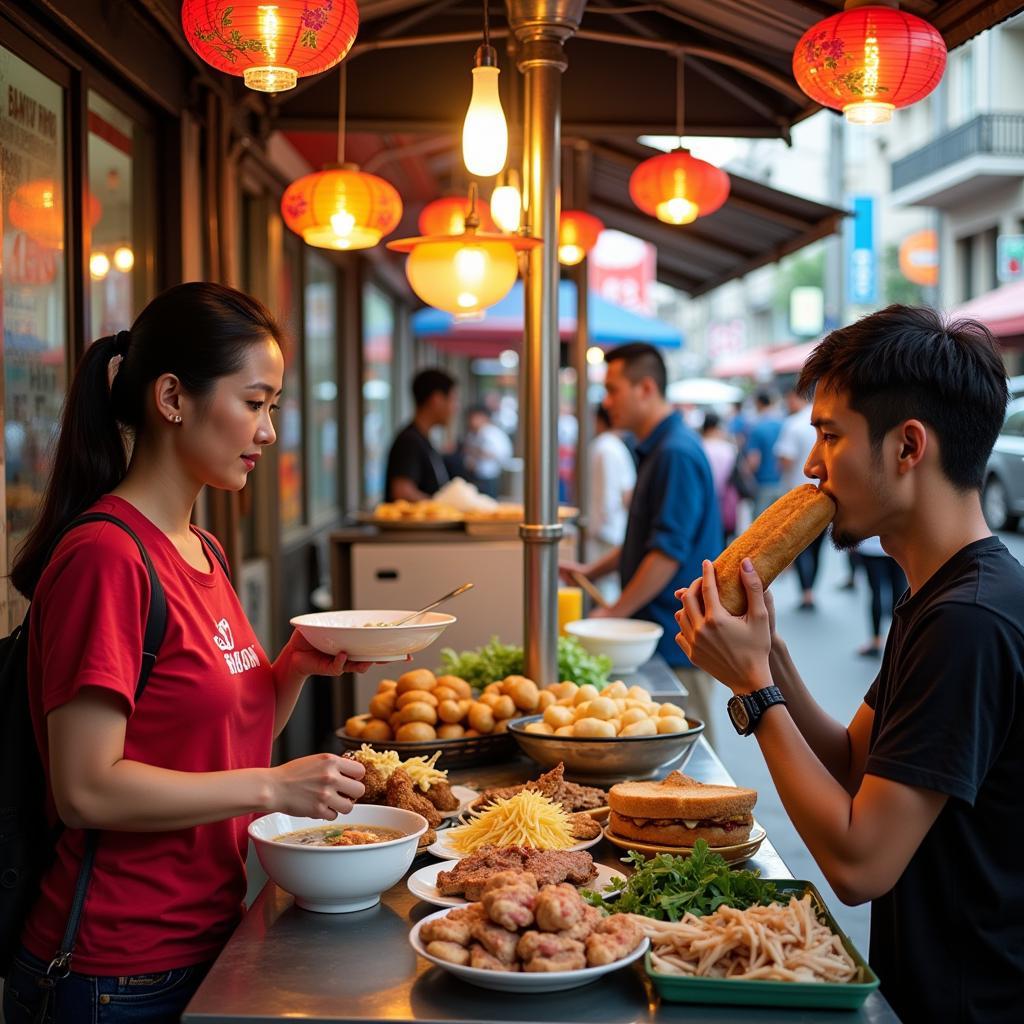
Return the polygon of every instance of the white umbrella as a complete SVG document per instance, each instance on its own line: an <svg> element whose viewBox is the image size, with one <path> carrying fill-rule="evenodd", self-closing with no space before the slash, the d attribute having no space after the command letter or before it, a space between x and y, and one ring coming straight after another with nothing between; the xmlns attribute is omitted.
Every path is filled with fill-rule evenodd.
<svg viewBox="0 0 1024 1024"><path fill-rule="evenodd" d="M667 400L673 404L680 405L714 405L738 402L743 398L742 388L724 382L708 378L690 378L672 382L667 388Z"/></svg>

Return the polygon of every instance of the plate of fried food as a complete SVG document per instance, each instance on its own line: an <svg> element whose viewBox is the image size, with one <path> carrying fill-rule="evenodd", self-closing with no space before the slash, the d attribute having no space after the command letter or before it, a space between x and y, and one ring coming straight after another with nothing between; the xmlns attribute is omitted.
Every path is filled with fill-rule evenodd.
<svg viewBox="0 0 1024 1024"><path fill-rule="evenodd" d="M601 840L602 825L586 812L568 814L562 806L535 790L523 789L510 797L497 800L479 812L470 811L459 824L448 829L428 848L430 853L442 859L457 860L488 846L522 846L542 850L578 851L587 849Z"/></svg>
<svg viewBox="0 0 1024 1024"><path fill-rule="evenodd" d="M412 502L405 499L399 499L392 502L379 503L371 513L358 513L357 519L385 529L450 529L460 526L463 521L463 515L459 510L448 504L432 500Z"/></svg>
<svg viewBox="0 0 1024 1024"><path fill-rule="evenodd" d="M564 779L565 766L561 761L555 767L537 778L518 785L484 789L469 807L471 811L480 812L500 799L506 799L526 789L537 792L558 804L569 814L585 812L599 821L608 814L607 792L597 787L577 784Z"/></svg>
<svg viewBox="0 0 1024 1024"><path fill-rule="evenodd" d="M429 829L420 840L418 849L421 853L437 840L436 830L448 818L456 817L465 811L479 795L478 791L464 786L450 786L447 777L447 771L436 768L440 750L429 757L416 756L403 759L397 752L390 750L379 751L364 743L359 750L349 752L344 755L363 764L365 771L363 782L365 792L359 804L383 805L414 811L427 819Z"/></svg>
<svg viewBox="0 0 1024 1024"><path fill-rule="evenodd" d="M508 871L526 871L533 875L539 886L567 882L574 885L602 890L616 879L625 880L625 876L617 870L606 865L595 863L587 851L546 851L523 847L486 847L453 864L450 860L433 862L412 873L407 880L408 890L422 901L441 907L462 906L479 900L491 878Z"/></svg>
<svg viewBox="0 0 1024 1024"><path fill-rule="evenodd" d="M648 940L632 915L608 914L586 903L572 883L539 885L533 873L509 871L496 874L483 888L480 901L430 914L415 925L408 939L419 955L470 984L499 991L541 993L581 987L640 958L648 948Z"/></svg>

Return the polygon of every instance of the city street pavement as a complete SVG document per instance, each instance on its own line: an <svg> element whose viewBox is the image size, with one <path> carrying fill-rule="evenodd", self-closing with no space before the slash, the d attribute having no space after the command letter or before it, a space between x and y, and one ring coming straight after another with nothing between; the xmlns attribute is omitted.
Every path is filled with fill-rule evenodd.
<svg viewBox="0 0 1024 1024"><path fill-rule="evenodd" d="M878 670L878 660L857 656L856 649L867 640L870 631L868 586L861 572L854 592L839 589L847 574L847 558L827 544L822 549L822 565L816 587L817 611L798 612L799 591L794 572L788 572L773 584L779 628L808 687L825 710L840 722L849 722ZM716 749L738 785L756 788L759 794L755 815L795 877L812 881L818 887L841 926L866 956L868 946L869 906L846 907L833 894L784 811L755 739L738 737L724 713L727 693L723 686L721 700L716 703L714 726ZM999 535L1011 552L1024 563L1024 533Z"/></svg>

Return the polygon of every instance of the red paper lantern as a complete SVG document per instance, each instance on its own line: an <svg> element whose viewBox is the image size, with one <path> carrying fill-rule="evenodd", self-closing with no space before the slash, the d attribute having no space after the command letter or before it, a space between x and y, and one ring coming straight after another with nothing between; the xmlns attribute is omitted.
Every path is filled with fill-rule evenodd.
<svg viewBox="0 0 1024 1024"><path fill-rule="evenodd" d="M187 40L201 58L216 69L243 78L246 85L254 90L273 93L293 88L299 78L324 72L339 63L349 51L357 34L359 17L355 0L277 0L273 4L260 0L183 0L181 18Z"/></svg>
<svg viewBox="0 0 1024 1024"><path fill-rule="evenodd" d="M604 224L596 217L586 212L575 210L561 211L559 222L558 254L559 262L565 265L578 265L596 244L600 234L604 229Z"/></svg>
<svg viewBox="0 0 1024 1024"><path fill-rule="evenodd" d="M640 209L666 223L678 225L687 224L720 208L728 198L730 187L729 175L711 164L692 156L688 151L682 149L648 159L635 168L630 178L629 189L632 200Z"/></svg>
<svg viewBox="0 0 1024 1024"><path fill-rule="evenodd" d="M419 230L423 236L446 235L458 235L464 233L466 213L469 207L469 200L464 196L453 196L435 200L427 204L421 212L418 221ZM474 208L479 219L478 229L482 232L495 232L499 231L491 216L488 204L477 198L474 203Z"/></svg>
<svg viewBox="0 0 1024 1024"><path fill-rule="evenodd" d="M350 166L328 169L302 177L289 185L282 198L281 209L286 224L312 246L339 250L368 249L377 244L382 236L394 230L402 216L402 201L396 189L384 179Z"/></svg>
<svg viewBox="0 0 1024 1024"><path fill-rule="evenodd" d="M59 251L64 248L65 224L63 192L53 179L36 179L18 187L9 201L8 214L11 224L26 234L41 246ZM89 194L87 199L90 228L95 227L101 218L101 204L94 195Z"/></svg>
<svg viewBox="0 0 1024 1024"><path fill-rule="evenodd" d="M948 52L941 35L931 24L915 16L885 6L861 6L836 14L812 26L799 41L793 55L793 70L797 83L810 98L823 105L843 112L848 121L859 124L876 124L890 121L894 109L908 106L926 97L942 79Z"/></svg>

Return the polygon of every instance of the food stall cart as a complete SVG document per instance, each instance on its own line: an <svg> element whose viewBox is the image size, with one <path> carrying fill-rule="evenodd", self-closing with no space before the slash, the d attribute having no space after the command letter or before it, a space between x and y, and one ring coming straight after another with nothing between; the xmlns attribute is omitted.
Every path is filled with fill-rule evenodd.
<svg viewBox="0 0 1024 1024"><path fill-rule="evenodd" d="M745 1023L762 1021L837 1022L835 1011L799 1009L773 1010L747 1006L698 1006L661 1001L645 973L642 960L580 988L546 994L509 994L476 988L417 957L407 938L411 926L436 909L419 901L408 891L404 880L385 893L378 907L350 914L318 914L297 909L290 895L268 882L184 1013L184 1024L221 1024L294 1019L328 1022L531 1022L535 1024L621 1024L631 1021ZM536 766L520 757L505 765L452 772L452 780L481 787L519 782L536 774ZM685 770L706 781L732 784L723 766L706 741L700 740ZM842 1015L842 1021L897 1024L898 1020L883 997L875 991L859 1010ZM789 870L767 840L747 866L759 869L765 878L790 878ZM620 851L604 840L592 849L595 861L618 867Z"/></svg>

